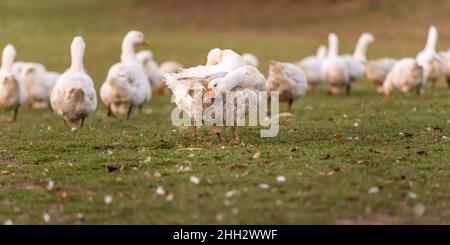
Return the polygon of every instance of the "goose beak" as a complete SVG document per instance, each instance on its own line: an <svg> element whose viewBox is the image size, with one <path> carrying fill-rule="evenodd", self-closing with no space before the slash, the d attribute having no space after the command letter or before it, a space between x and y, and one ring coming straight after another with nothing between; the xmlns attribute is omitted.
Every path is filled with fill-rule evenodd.
<svg viewBox="0 0 450 245"><path fill-rule="evenodd" d="M150 43L149 40L145 39L144 40L142 43L142 44L147 46L151 44Z"/></svg>
<svg viewBox="0 0 450 245"><path fill-rule="evenodd" d="M207 95L213 95L215 92L216 91L212 88L208 88L207 91Z"/></svg>

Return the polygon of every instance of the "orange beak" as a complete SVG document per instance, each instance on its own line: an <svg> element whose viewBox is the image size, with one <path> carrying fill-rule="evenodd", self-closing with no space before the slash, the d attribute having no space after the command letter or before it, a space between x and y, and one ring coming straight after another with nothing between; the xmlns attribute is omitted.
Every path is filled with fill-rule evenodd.
<svg viewBox="0 0 450 245"><path fill-rule="evenodd" d="M144 40L142 43L142 44L147 46L151 44L150 43L149 40L145 39Z"/></svg>
<svg viewBox="0 0 450 245"><path fill-rule="evenodd" d="M207 95L213 95L215 92L216 91L212 88L208 88L207 91Z"/></svg>

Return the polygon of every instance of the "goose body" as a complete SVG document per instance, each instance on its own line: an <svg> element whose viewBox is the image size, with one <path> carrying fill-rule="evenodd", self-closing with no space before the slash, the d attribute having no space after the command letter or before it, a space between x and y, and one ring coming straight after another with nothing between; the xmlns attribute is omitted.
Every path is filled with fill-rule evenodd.
<svg viewBox="0 0 450 245"><path fill-rule="evenodd" d="M357 80L364 76L365 72L365 64L367 60L366 55L369 44L373 42L374 38L372 34L368 33L363 33L358 40L357 44L354 51L353 55L349 55L349 54L340 56L345 60L348 67L349 76L351 81Z"/></svg>
<svg viewBox="0 0 450 245"><path fill-rule="evenodd" d="M26 94L23 82L19 75L13 70L13 65L16 54L16 49L11 45L9 44L5 46L2 55L2 63L0 69L0 109L3 111L9 111L13 110L14 114L11 121L15 121L19 107L25 103L26 99Z"/></svg>
<svg viewBox="0 0 450 245"><path fill-rule="evenodd" d="M234 121L234 125L217 126L212 128L221 142L221 133L225 130L225 126L231 127L232 133L232 144L239 144L239 137L237 133L237 120L242 119L249 113L249 108L257 108L259 101L258 102L259 97L256 96L258 92L265 91L267 90L266 81L265 77L253 66L245 65L228 72L225 76L214 79L209 82L207 86L207 91L205 99L207 105L209 105L212 98L222 97L223 101L223 122L229 121L227 117L229 115L233 115ZM240 92L234 94L236 98L234 110L233 114L226 111L227 99L227 92ZM245 101L245 111L239 114L237 109L239 101ZM244 100L250 97L256 98L253 100Z"/></svg>
<svg viewBox="0 0 450 245"><path fill-rule="evenodd" d="M396 59L388 58L381 58L383 59L372 60L368 61L365 66L366 74L367 79L371 82L376 86L378 92L383 93L383 84L388 74L396 62Z"/></svg>
<svg viewBox="0 0 450 245"><path fill-rule="evenodd" d="M108 115L121 115L126 114L128 119L134 107L140 108L151 98L151 88L149 80L145 72L144 67L137 59L135 54L134 47L137 44L145 44L146 42L143 33L136 31L130 31L123 40L122 45L122 49L121 62L115 64L109 69L107 77L100 90L100 97L108 109Z"/></svg>
<svg viewBox="0 0 450 245"><path fill-rule="evenodd" d="M335 94L339 92L340 88L345 87L348 95L350 94L351 88L351 81L347 63L344 58L338 56L338 40L337 36L333 32L329 36L329 44L328 51L327 55L322 64L321 71L321 78L327 86L328 94Z"/></svg>
<svg viewBox="0 0 450 245"><path fill-rule="evenodd" d="M242 57L245 65L250 65L255 67L258 68L259 64L259 62L256 56L252 54L248 53L244 53L243 55L242 53Z"/></svg>
<svg viewBox="0 0 450 245"><path fill-rule="evenodd" d="M163 78L166 74L173 73L174 73L183 68L183 66L179 63L175 61L166 61L162 63L161 63L158 70L160 77Z"/></svg>
<svg viewBox="0 0 450 245"><path fill-rule="evenodd" d="M390 97L392 90L395 88L403 93L407 92L414 88L416 92L419 96L422 89L426 82L424 78L423 71L423 67L417 64L417 62L412 58L403 58L396 62L387 76L385 81L383 85L385 97Z"/></svg>
<svg viewBox="0 0 450 245"><path fill-rule="evenodd" d="M450 51L443 51L438 53L439 57L441 61L442 67L442 72L447 84L449 89L450 89Z"/></svg>
<svg viewBox="0 0 450 245"><path fill-rule="evenodd" d="M294 101L300 97L304 96L306 93L308 88L308 84L306 76L304 72L297 66L293 64L289 63L284 63L272 61L269 67L269 75L267 79L267 91L279 91L279 98L280 102L288 102L289 109Z"/></svg>
<svg viewBox="0 0 450 245"><path fill-rule="evenodd" d="M436 27L432 26L429 29L427 41L424 50L420 51L416 57L416 60L419 65L423 67L423 69L425 80L430 81L434 84L440 77L444 75L442 70L443 66L443 62L438 55L436 51L436 46L437 42L438 34Z"/></svg>
<svg viewBox="0 0 450 245"><path fill-rule="evenodd" d="M209 76L213 74L223 72L227 72L238 68L244 65L243 57L231 50L227 49L223 50L215 48L208 53L206 65L201 65L194 67L186 69L182 69L178 74L177 72L179 78L186 77L202 77Z"/></svg>
<svg viewBox="0 0 450 245"><path fill-rule="evenodd" d="M194 120L198 112L200 112L204 109L201 105L208 105L208 100L202 100L202 97L211 98L210 93L206 90L213 90L213 84L217 84L215 88L220 84L229 86L225 87L221 91L243 90L258 89L265 91L265 79L254 66L245 65L241 56L232 50L223 50L215 48L211 50L207 56L206 65L201 65L185 69L181 69L174 73L165 74L164 79L167 85L173 94L174 101L178 108L186 112ZM212 129L220 139L221 132L225 129L223 126L213 126ZM193 137L196 137L196 126L193 124ZM195 91L199 91L202 96L198 97L195 96ZM215 94L213 91L211 94Z"/></svg>
<svg viewBox="0 0 450 245"><path fill-rule="evenodd" d="M139 61L144 67L144 68L149 80L152 87L159 87L161 84L161 78L159 72L159 68L158 64L154 59L153 53L149 50L144 50L137 53L136 56Z"/></svg>
<svg viewBox="0 0 450 245"><path fill-rule="evenodd" d="M308 56L303 59L299 62L297 64L303 71L305 73L308 84L310 88L314 90L320 82L321 80L321 67L324 60L325 59L327 50L325 46L321 45L318 49L316 55L312 56Z"/></svg>
<svg viewBox="0 0 450 245"><path fill-rule="evenodd" d="M221 50L216 48L212 50L208 53L206 65L201 65L194 67L183 69L177 69L176 72L165 74L164 79L168 88L172 91L176 105L190 116L192 116L193 112L192 102L193 102L192 92L195 88L195 86L200 81L208 81L219 76L223 76L228 72L244 65L242 57L233 51L229 50ZM205 92L207 83L202 82L202 85L204 89L203 93ZM237 64L232 64L233 60L235 60ZM225 51L225 54L222 53Z"/></svg>
<svg viewBox="0 0 450 245"><path fill-rule="evenodd" d="M16 65L17 61L14 65L16 69L24 83L29 103L32 108L48 108L50 105L50 97L52 90L55 85L61 74L57 72L47 71L45 67L42 64L30 62L22 62Z"/></svg>
<svg viewBox="0 0 450 245"><path fill-rule="evenodd" d="M63 118L64 122L70 126L77 128L83 126L85 118L94 113L97 107L97 99L94 84L90 76L84 70L83 60L85 45L83 38L78 36L74 38L71 47L71 56L72 58L71 67L62 74L57 81L51 93L50 100L53 111L59 116Z"/></svg>

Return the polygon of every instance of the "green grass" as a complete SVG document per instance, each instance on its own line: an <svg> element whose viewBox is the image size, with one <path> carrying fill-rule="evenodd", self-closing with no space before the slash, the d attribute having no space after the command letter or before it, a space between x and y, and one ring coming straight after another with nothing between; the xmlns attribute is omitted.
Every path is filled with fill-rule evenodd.
<svg viewBox="0 0 450 245"><path fill-rule="evenodd" d="M326 96L322 89L297 101L293 108L294 117L282 119L278 138L260 138L258 128L239 128L239 134L244 145L220 147L208 129L201 129L199 140L191 140L189 130L171 126L170 113L174 107L169 96L161 97L154 96L141 115L136 114L128 121L107 118L104 106L100 105L97 113L88 119L84 128L72 133L52 112L21 108L17 123L0 123L0 222L10 219L19 224L42 224L44 212L50 215L50 223L61 224L88 223L112 224L123 223L180 224L315 223L448 223L450 215L450 142L444 138L450 131L450 93L441 81L436 89L427 88L424 98L419 100L413 95L394 95L390 101L384 100L366 80L356 82L353 96ZM317 45L325 41L323 33L308 32L295 34L286 32L255 30L200 31L171 28L139 19L129 19L124 15L115 15L120 9L128 6L117 1L104 7L100 0L77 4L64 1L16 1L7 0L0 4L2 20L0 44L13 43L18 51L18 59L41 61L50 69L62 71L69 65L68 48L73 35L82 33L87 43L85 66L99 88L110 65L118 60L120 43L125 32L132 28L143 29L153 42L151 47L159 61L174 59L190 66L204 63L206 52L212 47L229 47L241 52L255 52L262 62L261 72L266 73L269 59L292 61L314 52ZM388 41L379 38L369 52L371 58L391 54L396 57L413 56L423 45L426 29L421 32L398 32L398 37L387 36ZM359 29L343 38L343 51L350 52ZM174 196L170 202L154 193L159 185ZM424 215L417 215L414 209L421 203L425 208ZM190 182L190 176L197 176L202 180L198 186ZM103 203L106 195L114 197L110 206ZM286 176L286 183L277 183L276 176ZM52 191L46 188L50 179L56 183ZM379 193L367 194L371 187L379 187ZM258 188L261 183L269 183L270 189ZM226 197L226 192L236 190L235 196ZM259 151L262 155L254 160L253 155ZM76 217L78 213L83 213L83 221ZM190 171L179 171L189 165ZM413 192L418 198L410 198ZM225 138L231 139L228 131Z"/></svg>

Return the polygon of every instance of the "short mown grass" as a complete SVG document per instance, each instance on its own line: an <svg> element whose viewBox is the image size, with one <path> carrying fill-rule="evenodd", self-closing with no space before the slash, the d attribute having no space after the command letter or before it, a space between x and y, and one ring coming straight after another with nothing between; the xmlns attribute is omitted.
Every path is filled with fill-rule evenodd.
<svg viewBox="0 0 450 245"><path fill-rule="evenodd" d="M279 136L272 138L259 138L259 128L239 128L243 145L221 147L207 128L200 129L200 139L192 140L189 129L177 128L170 123L170 115L174 107L169 96L154 96L141 115L135 112L129 121L108 118L103 104L87 121L83 130L72 132L49 110L33 110L21 107L17 123L0 123L0 222L10 219L17 224L44 224L43 214L48 213L51 224L211 224L216 223L233 224L268 223L285 224L308 223L346 224L363 223L448 223L450 215L450 149L448 140L450 129L450 92L441 80L435 89L428 87L422 100L412 95L395 94L391 100L385 100L367 80L356 81L353 96L326 96L322 88L296 102L292 111L293 116L281 118ZM18 51L18 59L43 62L49 69L62 71L69 65L68 48L73 35L82 33L87 43L85 61L87 70L99 88L105 78L109 66L118 60L122 36L131 28L141 28L153 42L151 47L158 61L174 59L190 66L204 63L207 51L212 47L232 48L238 51L255 53L262 61L262 72L266 74L269 59L292 61L313 53L318 44L325 42L327 36L257 31L195 31L157 28L139 19L128 20L120 15L114 20L115 13L128 6L115 1L104 8L104 1L92 0L85 4L75 5L69 1L39 1L42 5L29 1L2 1L0 8L2 18L0 44L13 43ZM389 51L395 57L413 55L423 46L426 30L404 46L402 41L374 45L369 52L372 57L384 56ZM343 50L349 52L354 42L344 37ZM190 181L191 176L197 176L201 181L197 186ZM162 186L166 196L157 195L155 190ZM112 196L112 202L105 205L104 196ZM287 182L277 183L277 176L284 176ZM261 183L268 184L268 189L261 188ZM48 189L49 182L54 182L53 188ZM230 140L230 131L224 136Z"/></svg>

